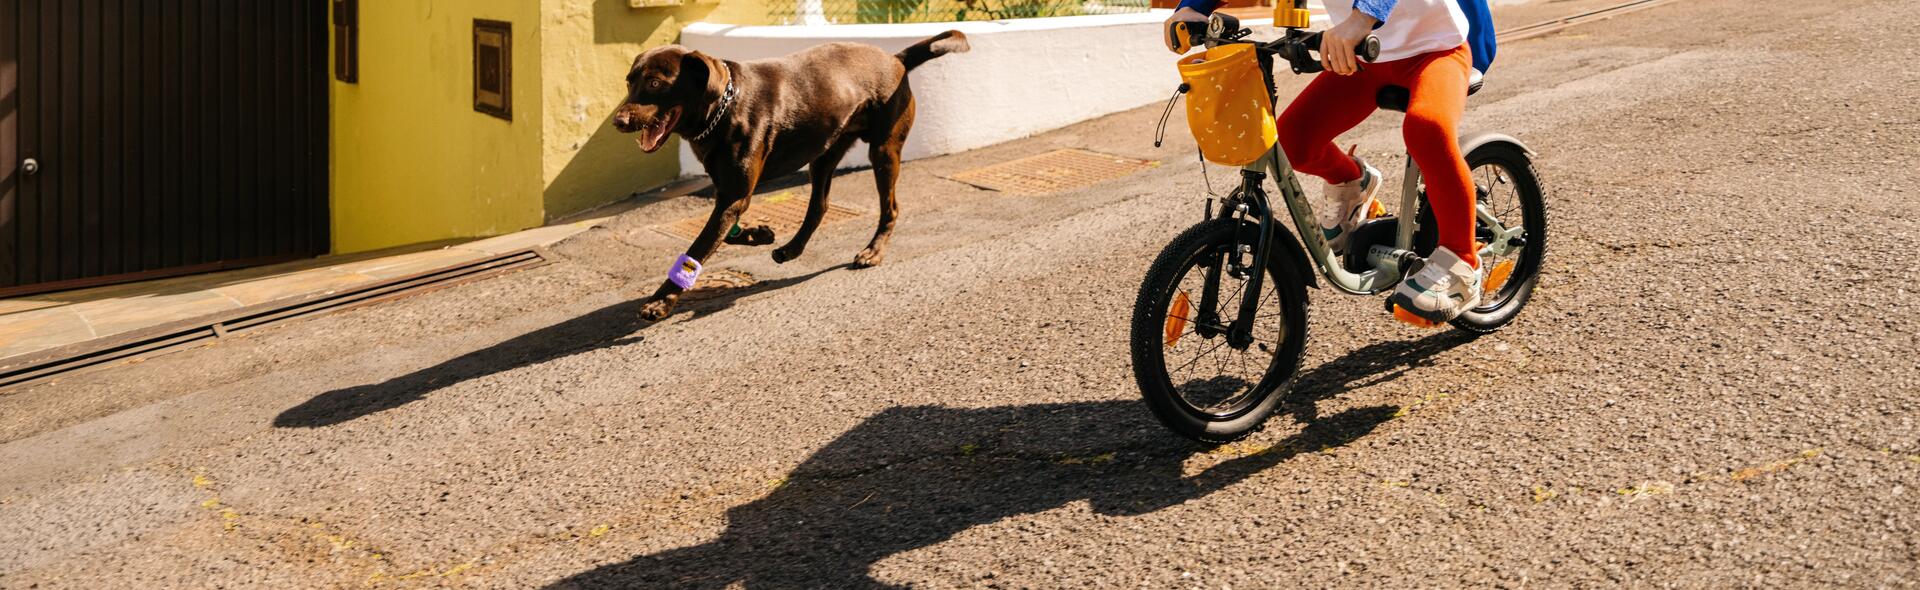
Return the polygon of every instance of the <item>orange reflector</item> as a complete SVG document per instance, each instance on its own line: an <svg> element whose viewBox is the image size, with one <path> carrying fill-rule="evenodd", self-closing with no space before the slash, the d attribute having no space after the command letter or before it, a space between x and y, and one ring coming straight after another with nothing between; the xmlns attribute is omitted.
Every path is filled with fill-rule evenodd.
<svg viewBox="0 0 1920 590"><path fill-rule="evenodd" d="M1191 309L1189 297L1185 291L1181 291L1176 296L1170 307L1165 327L1165 347L1173 347L1183 335L1188 320L1187 316Z"/></svg>
<svg viewBox="0 0 1920 590"><path fill-rule="evenodd" d="M1375 219L1385 217L1388 213L1384 206L1378 199L1372 201L1366 218L1370 219Z"/></svg>
<svg viewBox="0 0 1920 590"><path fill-rule="evenodd" d="M1439 328L1441 324L1429 321L1414 314L1395 304L1393 311L1393 315L1396 320L1406 324L1421 328Z"/></svg>
<svg viewBox="0 0 1920 590"><path fill-rule="evenodd" d="M1510 278L1516 264L1515 260L1507 260L1498 263L1490 270L1483 282L1483 293L1490 296L1498 293Z"/></svg>

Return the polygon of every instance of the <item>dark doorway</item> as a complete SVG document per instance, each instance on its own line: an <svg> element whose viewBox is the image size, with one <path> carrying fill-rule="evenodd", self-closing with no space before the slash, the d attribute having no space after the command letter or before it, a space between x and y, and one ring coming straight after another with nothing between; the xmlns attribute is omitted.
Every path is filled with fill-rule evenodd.
<svg viewBox="0 0 1920 590"><path fill-rule="evenodd" d="M0 296L269 263L320 254L328 250L327 2L321 0L0 0Z"/></svg>

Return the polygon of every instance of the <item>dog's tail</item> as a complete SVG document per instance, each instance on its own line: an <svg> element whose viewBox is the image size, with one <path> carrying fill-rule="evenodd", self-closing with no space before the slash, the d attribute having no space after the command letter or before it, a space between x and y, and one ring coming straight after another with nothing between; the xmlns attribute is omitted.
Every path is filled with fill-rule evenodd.
<svg viewBox="0 0 1920 590"><path fill-rule="evenodd" d="M966 52L971 48L966 35L956 30L950 30L920 41L895 55L909 71L930 60L945 54Z"/></svg>

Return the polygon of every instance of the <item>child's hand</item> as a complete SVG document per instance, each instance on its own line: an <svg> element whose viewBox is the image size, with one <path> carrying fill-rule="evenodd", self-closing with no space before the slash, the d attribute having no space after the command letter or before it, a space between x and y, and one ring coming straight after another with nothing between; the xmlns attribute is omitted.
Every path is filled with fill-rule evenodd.
<svg viewBox="0 0 1920 590"><path fill-rule="evenodd" d="M1322 64L1327 71L1340 75L1351 75L1359 69L1359 61L1355 54L1354 48L1367 38L1377 22L1374 18L1356 9L1351 16L1339 25L1323 33L1320 51Z"/></svg>
<svg viewBox="0 0 1920 590"><path fill-rule="evenodd" d="M1169 50L1178 53L1182 53L1175 43L1173 32L1173 26L1177 22L1199 23L1198 28L1192 30L1205 30L1207 16L1191 8L1183 7L1170 16L1164 24L1162 41Z"/></svg>

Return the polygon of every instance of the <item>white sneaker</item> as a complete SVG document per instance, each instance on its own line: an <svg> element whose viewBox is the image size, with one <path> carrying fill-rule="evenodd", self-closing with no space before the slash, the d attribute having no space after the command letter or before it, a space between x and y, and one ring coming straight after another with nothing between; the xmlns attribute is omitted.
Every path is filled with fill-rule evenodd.
<svg viewBox="0 0 1920 590"><path fill-rule="evenodd" d="M1350 152L1349 155L1362 170L1361 178L1341 184L1328 183L1323 193L1328 204L1322 211L1320 223L1324 240L1335 255L1344 255L1348 239L1359 225L1367 220L1375 202L1374 195L1378 190L1382 177L1381 172Z"/></svg>
<svg viewBox="0 0 1920 590"><path fill-rule="evenodd" d="M1417 272L1404 279L1396 288L1390 297L1391 304L1421 319L1433 324L1446 322L1479 305L1481 298L1482 272L1466 263L1452 251L1444 247L1438 247Z"/></svg>

